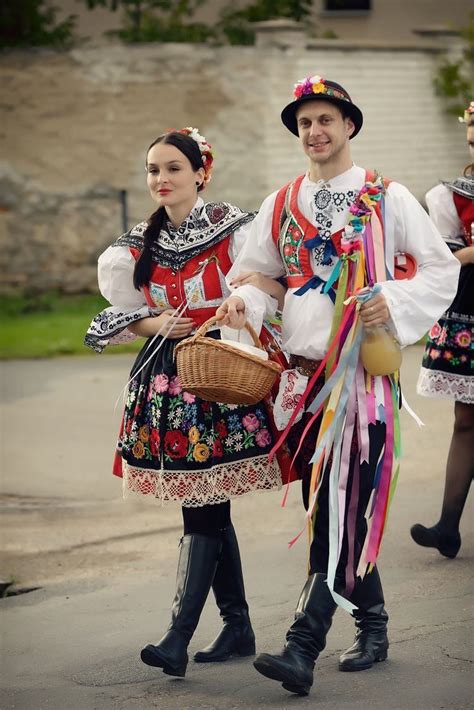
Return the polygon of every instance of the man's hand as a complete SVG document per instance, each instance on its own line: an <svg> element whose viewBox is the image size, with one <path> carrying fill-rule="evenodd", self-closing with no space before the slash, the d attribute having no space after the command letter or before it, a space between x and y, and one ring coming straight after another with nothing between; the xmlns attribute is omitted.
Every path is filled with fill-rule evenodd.
<svg viewBox="0 0 474 710"><path fill-rule="evenodd" d="M236 287L248 284L252 285L276 299L278 302L278 308L282 310L287 289L277 280L270 277L266 276L260 272L245 272L238 275L231 280L230 285Z"/></svg>
<svg viewBox="0 0 474 710"><path fill-rule="evenodd" d="M390 318L390 314L385 297L382 293L378 293L362 305L360 309L360 315L365 327L372 327L385 324Z"/></svg>
<svg viewBox="0 0 474 710"><path fill-rule="evenodd" d="M245 304L242 298L235 296L231 296L223 302L216 312L216 316L218 319L218 326L227 326L236 329L240 329L244 327L246 322L245 309Z"/></svg>

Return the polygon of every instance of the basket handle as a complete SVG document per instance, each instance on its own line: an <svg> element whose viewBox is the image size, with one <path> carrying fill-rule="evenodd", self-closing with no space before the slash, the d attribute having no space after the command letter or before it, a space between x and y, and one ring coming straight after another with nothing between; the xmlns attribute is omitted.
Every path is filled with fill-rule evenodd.
<svg viewBox="0 0 474 710"><path fill-rule="evenodd" d="M200 336L204 336L209 328L213 325L219 320L216 316L212 316L212 317L205 321L198 329L192 338L193 340ZM244 326L250 334L256 347L263 350L264 349L260 340L256 332L249 322L247 320Z"/></svg>

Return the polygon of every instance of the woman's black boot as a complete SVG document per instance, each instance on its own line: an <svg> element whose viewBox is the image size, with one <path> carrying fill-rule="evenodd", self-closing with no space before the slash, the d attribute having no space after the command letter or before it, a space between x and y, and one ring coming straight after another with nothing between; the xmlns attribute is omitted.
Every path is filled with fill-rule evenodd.
<svg viewBox="0 0 474 710"><path fill-rule="evenodd" d="M456 557L461 545L461 538L458 531L450 532L444 529L439 522L431 527L426 527L421 524L417 524L413 525L410 531L411 537L418 545L437 549L441 554L451 559Z"/></svg>
<svg viewBox="0 0 474 710"><path fill-rule="evenodd" d="M287 632L285 646L279 654L259 654L254 663L255 668L264 676L281 682L284 689L302 696L308 695L313 683L313 673L315 661L326 645L326 637L331 625L336 606L328 587L326 574L318 573L309 576L301 594L295 614L295 621Z"/></svg>
<svg viewBox="0 0 474 710"><path fill-rule="evenodd" d="M199 534L191 534L183 536L178 564L176 594L171 610L172 620L167 632L157 645L148 644L141 652L141 660L148 665L162 668L165 674L184 677L188 661L187 647L196 628L213 580L222 544L220 539Z"/></svg>
<svg viewBox="0 0 474 710"><path fill-rule="evenodd" d="M357 631L354 644L340 656L339 671L361 671L371 668L374 663L386 660L389 645L387 631L388 615L384 607L384 599L382 587L377 568L374 568L372 572L366 575L361 581L359 577L351 599L358 607L354 614Z"/></svg>
<svg viewBox="0 0 474 710"><path fill-rule="evenodd" d="M214 641L208 646L194 655L194 661L199 662L223 662L233 655L248 656L255 654L255 636L251 626L245 594L244 584L238 543L234 529L231 524L222 531L222 549L212 586L218 608L224 623L223 627Z"/></svg>

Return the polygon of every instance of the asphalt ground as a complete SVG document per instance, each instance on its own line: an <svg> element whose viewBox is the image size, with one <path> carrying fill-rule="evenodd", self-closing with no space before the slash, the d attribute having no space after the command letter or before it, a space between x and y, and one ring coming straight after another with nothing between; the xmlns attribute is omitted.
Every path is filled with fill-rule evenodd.
<svg viewBox="0 0 474 710"><path fill-rule="evenodd" d="M453 402L418 398L414 388L423 349L416 346L405 350L402 377L405 396L426 425L421 429L402 411L404 454L401 473L379 563L384 584L391 646L388 661L362 673L340 673L337 666L339 653L353 643L353 619L338 610L326 648L317 663L314 686L308 699L295 696L255 672L250 659L235 659L222 664L189 664L185 679L174 679L140 663L139 651L145 643L156 642L167 628L173 594L181 524L180 507L122 498L120 483L110 472L121 408L114 409L132 362L130 355L5 362L2 367L1 579L15 581L10 589L40 588L0 600L2 642L1 709L105 710L277 708L314 707L322 708L453 709L474 708L472 667L473 627L472 559L474 538L471 495L462 520L463 545L456 560L448 560L435 551L420 548L411 541L408 530L414 522L435 523L442 498L445 462L453 423ZM306 575L307 547L304 537L289 551L287 543L303 525L303 512L297 483L292 485L286 508L281 508L282 492L250 494L232 503L234 525L239 535L248 599L259 652L280 649ZM214 600L210 596L190 646L190 654L207 644L219 630L220 622Z"/></svg>

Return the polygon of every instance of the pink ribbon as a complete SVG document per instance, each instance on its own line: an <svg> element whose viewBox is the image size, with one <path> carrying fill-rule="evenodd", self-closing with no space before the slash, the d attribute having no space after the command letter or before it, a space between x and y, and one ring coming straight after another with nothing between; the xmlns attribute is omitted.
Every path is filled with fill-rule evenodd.
<svg viewBox="0 0 474 710"><path fill-rule="evenodd" d="M366 400L365 377L363 366L359 360L356 372L357 403L358 413L358 425L360 448L360 463L368 462L369 458L369 451L370 445L368 431L367 405Z"/></svg>
<svg viewBox="0 0 474 710"><path fill-rule="evenodd" d="M351 596L355 583L354 570L354 547L355 535L356 519L359 500L359 484L360 472L358 459L356 458L354 465L353 480L352 484L350 501L348 509L347 524L348 555L345 573L345 586L347 598Z"/></svg>
<svg viewBox="0 0 474 710"><path fill-rule="evenodd" d="M376 500L366 557L367 562L375 565L385 524L393 461L394 437L394 422L393 405L391 391L390 378L383 376L383 385L385 405L386 427L386 439L384 457L379 485L376 494Z"/></svg>
<svg viewBox="0 0 474 710"><path fill-rule="evenodd" d="M375 211L373 211L371 219L372 235L372 240L374 252L375 264L375 274L377 282L386 281L386 273L384 257L383 228Z"/></svg>

